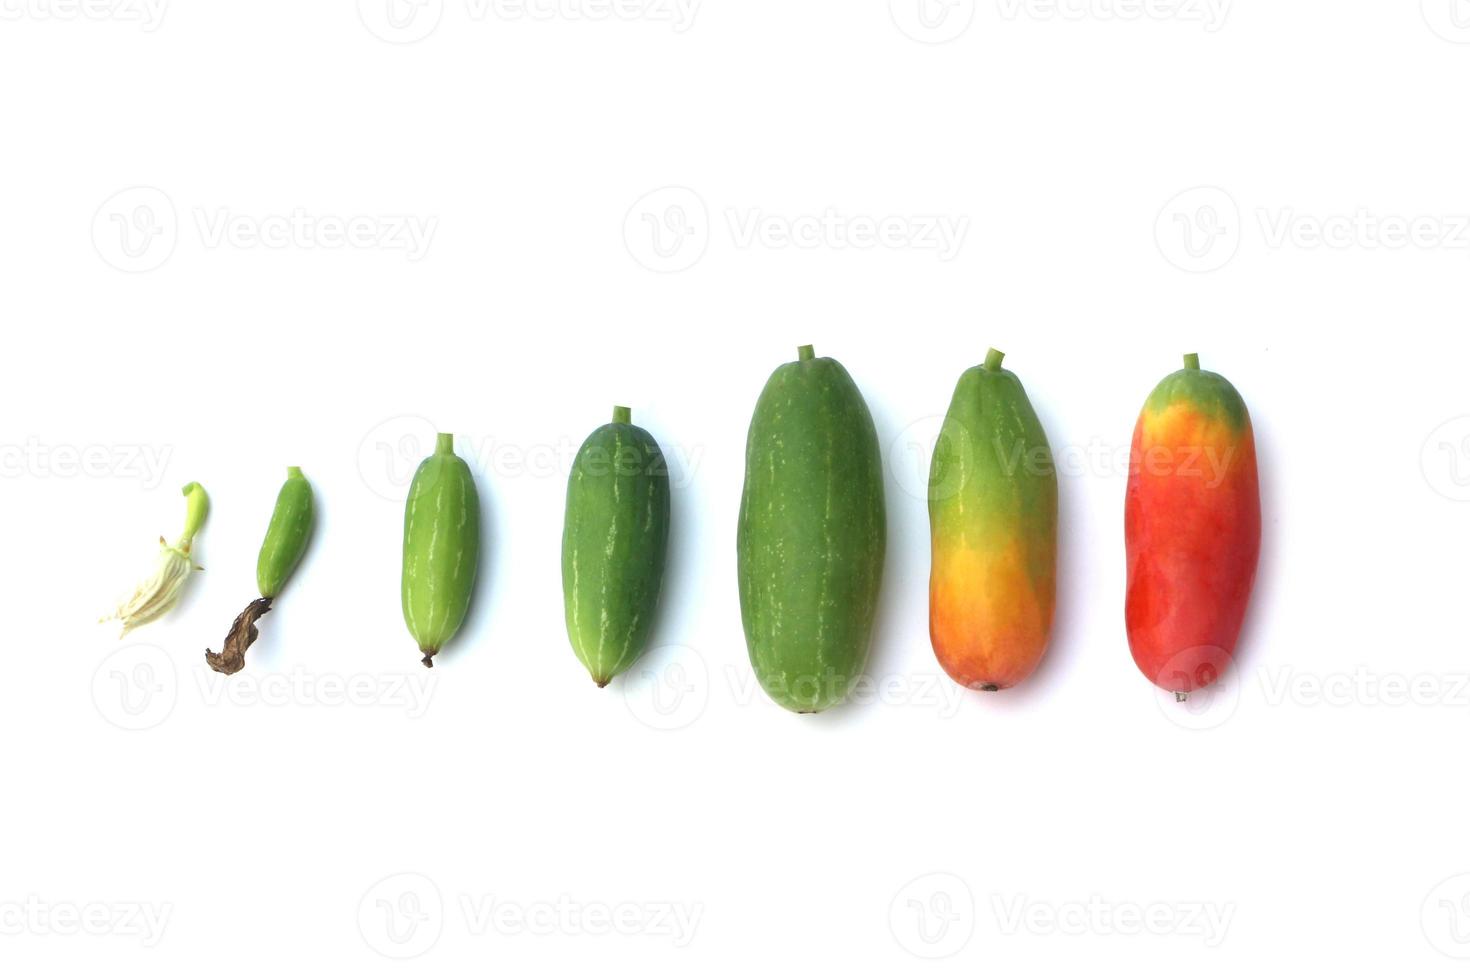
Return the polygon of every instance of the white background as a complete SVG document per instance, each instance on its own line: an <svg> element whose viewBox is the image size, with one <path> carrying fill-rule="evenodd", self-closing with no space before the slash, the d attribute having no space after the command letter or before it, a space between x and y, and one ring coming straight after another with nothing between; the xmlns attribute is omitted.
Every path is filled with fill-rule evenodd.
<svg viewBox="0 0 1470 980"><path fill-rule="evenodd" d="M8 654L0 701L8 799L0 815L0 969L13 976L504 975L1066 975L1236 977L1249 968L1455 976L1470 953L1464 766L1470 472L1465 301L1470 10L1447 1L1305 3L958 0L953 4L752 1L600 8L431 1L393 28L383 3L168 4L3 0L0 39L4 390L0 584ZM871 669L880 689L820 718L787 715L753 687L739 626L733 546L745 427L764 378L802 342L843 360L868 398L888 460L889 560ZM1123 629L1122 452L1143 397L1191 350L1238 385L1256 419L1266 519L1262 563L1239 668L1213 697L1161 703L1130 661ZM1021 689L990 697L961 691L940 676L926 637L925 445L959 375L994 344L1025 382L1062 465L1062 563L1057 630L1045 667ZM618 401L676 460L673 548L657 645L632 675L599 692L567 648L558 558L566 459ZM398 593L402 490L434 427L455 432L476 470L488 530L479 591L466 628L427 675L401 622ZM226 686L202 662L254 591L254 556L286 464L301 465L318 490L319 534L240 675ZM185 603L123 643L94 620L151 562L157 533L177 534L185 482L202 480L215 500ZM946 251L923 233L939 217L965 233ZM406 218L431 231L416 247L395 230ZM333 225L357 218L353 243L332 240Z"/></svg>

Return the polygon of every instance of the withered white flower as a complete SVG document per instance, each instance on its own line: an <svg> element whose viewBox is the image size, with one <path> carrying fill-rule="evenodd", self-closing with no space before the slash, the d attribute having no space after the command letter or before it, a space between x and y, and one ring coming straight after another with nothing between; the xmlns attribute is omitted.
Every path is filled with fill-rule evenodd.
<svg viewBox="0 0 1470 980"><path fill-rule="evenodd" d="M103 617L102 622L117 620L122 623L121 635L126 636L132 629L160 618L176 605L192 572L198 569L191 557L192 541L201 528L208 513L209 498L199 483L190 483L182 489L188 503L184 533L171 546L163 537L159 539L160 549L154 571L110 615Z"/></svg>

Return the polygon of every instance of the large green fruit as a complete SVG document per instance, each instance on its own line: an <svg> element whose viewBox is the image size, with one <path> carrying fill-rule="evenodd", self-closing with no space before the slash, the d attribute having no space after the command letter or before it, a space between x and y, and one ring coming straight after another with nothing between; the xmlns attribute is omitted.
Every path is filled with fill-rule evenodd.
<svg viewBox="0 0 1470 980"><path fill-rule="evenodd" d="M458 630L468 609L477 567L479 536L478 496L468 464L454 453L452 434L438 434L435 452L421 463L412 479L405 507L401 593L404 619L423 656L423 664L432 667L432 659Z"/></svg>
<svg viewBox="0 0 1470 980"><path fill-rule="evenodd" d="M811 346L799 347L799 360L777 367L760 396L749 429L737 544L741 611L750 659L760 685L775 702L796 712L818 712L843 700L865 665L878 598L886 544L886 526L882 466L874 423L856 384L837 360L814 357Z"/></svg>
<svg viewBox="0 0 1470 980"><path fill-rule="evenodd" d="M574 651L600 688L640 657L653 625L665 566L670 516L670 484L665 460L657 441L645 430L632 424L629 408L614 407L612 422L596 429L583 443L573 463L568 483L562 552L562 574L567 632Z"/></svg>

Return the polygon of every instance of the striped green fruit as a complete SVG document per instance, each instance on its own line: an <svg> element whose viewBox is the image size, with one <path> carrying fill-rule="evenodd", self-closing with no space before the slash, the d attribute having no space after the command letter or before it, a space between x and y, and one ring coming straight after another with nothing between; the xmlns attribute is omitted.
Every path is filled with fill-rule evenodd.
<svg viewBox="0 0 1470 980"><path fill-rule="evenodd" d="M313 490L299 467L291 466L288 470L288 477L279 492L265 538L259 553L257 565L257 585L263 598L273 598L278 595L304 555L311 532L314 516Z"/></svg>
<svg viewBox="0 0 1470 980"><path fill-rule="evenodd" d="M817 712L842 701L860 674L866 660L879 593L886 543L886 522L881 459L873 420L857 386L842 365L831 358L815 358L811 346L802 346L797 361L777 367L760 396L749 428L737 543L741 611L751 663L761 686L778 705L797 712Z"/></svg>
<svg viewBox="0 0 1470 980"><path fill-rule="evenodd" d="M279 493L257 561L257 583L261 596L250 602L232 624L219 653L206 649L206 663L215 671L229 675L244 669L247 652L258 637L257 621L272 609L273 602L285 585L304 554L311 533L314 509L312 488L298 467L288 467L288 476Z"/></svg>
<svg viewBox="0 0 1470 980"><path fill-rule="evenodd" d="M612 422L599 427L585 440L574 459L568 484L562 550L562 576L567 632L574 651L600 688L630 666L644 650L656 611L665 565L670 518L670 485L665 459L655 439L645 430L632 424L629 408L614 407Z"/></svg>
<svg viewBox="0 0 1470 980"><path fill-rule="evenodd" d="M410 486L405 508L401 594L403 613L409 631L424 655L422 664L432 668L432 659L459 629L468 608L476 574L479 540L479 502L469 465L454 453L452 434L439 433L434 453L420 464Z"/></svg>

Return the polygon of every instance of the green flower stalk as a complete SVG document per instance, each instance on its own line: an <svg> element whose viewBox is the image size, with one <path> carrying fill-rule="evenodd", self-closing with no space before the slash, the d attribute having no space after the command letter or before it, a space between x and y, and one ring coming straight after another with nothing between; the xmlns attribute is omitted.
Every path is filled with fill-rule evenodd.
<svg viewBox="0 0 1470 980"><path fill-rule="evenodd" d="M154 571L109 615L102 618L101 622L121 621L121 636L125 637L131 630L162 617L176 605L191 572L202 569L195 565L191 556L192 542L202 527L209 511L209 498L200 484L191 481L182 491L186 499L186 520L183 532L172 545L160 536L160 550Z"/></svg>

